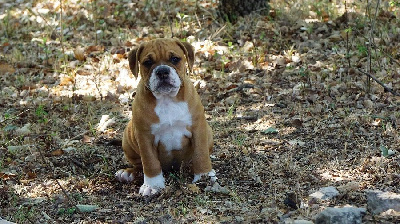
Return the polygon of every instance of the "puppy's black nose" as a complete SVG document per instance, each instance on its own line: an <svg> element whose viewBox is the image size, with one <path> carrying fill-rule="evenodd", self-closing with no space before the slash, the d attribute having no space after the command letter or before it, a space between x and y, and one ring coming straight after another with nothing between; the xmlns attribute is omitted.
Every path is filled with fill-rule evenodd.
<svg viewBox="0 0 400 224"><path fill-rule="evenodd" d="M160 67L162 68L158 68L156 71L156 74L159 79L167 79L169 75L170 71L170 69L166 67Z"/></svg>

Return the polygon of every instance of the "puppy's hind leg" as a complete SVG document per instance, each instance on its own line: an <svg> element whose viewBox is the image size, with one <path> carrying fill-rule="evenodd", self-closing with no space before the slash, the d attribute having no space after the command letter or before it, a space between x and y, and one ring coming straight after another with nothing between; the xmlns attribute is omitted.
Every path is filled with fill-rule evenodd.
<svg viewBox="0 0 400 224"><path fill-rule="evenodd" d="M130 121L125 129L123 136L122 145L123 150L126 158L128 159L129 163L133 165L133 167L131 168L121 169L116 172L115 175L118 181L123 182L132 182L134 179L138 174L143 172L142 164L140 155L137 153L138 149L138 145L136 139L135 140L134 129L132 123L132 121Z"/></svg>

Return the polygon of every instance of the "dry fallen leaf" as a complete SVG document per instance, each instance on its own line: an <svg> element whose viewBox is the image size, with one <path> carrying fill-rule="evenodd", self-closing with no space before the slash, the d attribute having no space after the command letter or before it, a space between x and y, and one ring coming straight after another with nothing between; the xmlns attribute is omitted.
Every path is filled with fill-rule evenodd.
<svg viewBox="0 0 400 224"><path fill-rule="evenodd" d="M37 177L36 173L32 172L33 171L28 171L26 174L26 178L30 180L35 179Z"/></svg>
<svg viewBox="0 0 400 224"><path fill-rule="evenodd" d="M84 61L85 59L85 54L84 56L85 50L85 49L79 46L75 48L74 51L74 55L76 59L80 61Z"/></svg>
<svg viewBox="0 0 400 224"><path fill-rule="evenodd" d="M11 65L1 62L0 63L0 75L10 74L15 72L15 70Z"/></svg>
<svg viewBox="0 0 400 224"><path fill-rule="evenodd" d="M52 157L53 156L60 156L64 154L65 152L63 150L59 149L57 150L55 150L50 153Z"/></svg>
<svg viewBox="0 0 400 224"><path fill-rule="evenodd" d="M8 173L0 172L0 179L5 180L7 180L11 178L17 176L14 174Z"/></svg>
<svg viewBox="0 0 400 224"><path fill-rule="evenodd" d="M74 83L74 78L69 76L67 76L62 78L61 77L60 85L62 86L66 86L70 84Z"/></svg>
<svg viewBox="0 0 400 224"><path fill-rule="evenodd" d="M193 193L200 193L200 188L195 184L187 184L188 189Z"/></svg>
<svg viewBox="0 0 400 224"><path fill-rule="evenodd" d="M95 52L103 52L104 50L104 46L100 46L99 45L95 46L90 46L86 49L86 53L89 54Z"/></svg>
<svg viewBox="0 0 400 224"><path fill-rule="evenodd" d="M89 135L84 135L82 139L82 142L87 143L91 143L93 141L93 137L87 136Z"/></svg>

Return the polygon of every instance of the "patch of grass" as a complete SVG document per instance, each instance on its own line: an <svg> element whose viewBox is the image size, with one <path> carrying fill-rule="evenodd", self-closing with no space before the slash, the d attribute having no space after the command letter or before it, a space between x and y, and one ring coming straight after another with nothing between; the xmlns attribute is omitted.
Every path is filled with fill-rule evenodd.
<svg viewBox="0 0 400 224"><path fill-rule="evenodd" d="M186 216L189 212L190 210L188 206L185 202L180 201L178 204L177 209L175 211L176 213L175 214L177 217L182 216Z"/></svg>
<svg viewBox="0 0 400 224"><path fill-rule="evenodd" d="M233 200L237 203L241 203L242 200L238 194L234 189L231 189L231 190L230 194Z"/></svg>
<svg viewBox="0 0 400 224"><path fill-rule="evenodd" d="M43 37L41 42L39 42L39 47L41 47L43 52L44 52L44 57L42 59L44 62L45 60L46 64L49 58L50 52L51 54L51 50L47 45L47 37Z"/></svg>
<svg viewBox="0 0 400 224"><path fill-rule="evenodd" d="M235 136L235 143L239 146L243 146L245 143L247 137L244 135L237 135L239 136Z"/></svg>
<svg viewBox="0 0 400 224"><path fill-rule="evenodd" d="M365 57L368 55L368 50L367 46L359 44L357 46L358 54L359 52L360 56Z"/></svg>
<svg viewBox="0 0 400 224"><path fill-rule="evenodd" d="M206 207L209 203L209 202L208 198L207 198L202 195L196 195L194 199L195 204L198 206L202 207Z"/></svg>
<svg viewBox="0 0 400 224"><path fill-rule="evenodd" d="M57 213L60 215L64 215L69 216L73 215L76 211L76 208L75 207L72 207L68 208L60 208Z"/></svg>
<svg viewBox="0 0 400 224"><path fill-rule="evenodd" d="M4 34L4 35L6 38L10 38L13 34L15 32L12 25L10 25L11 14L10 10L11 10L12 9L7 10L6 15L2 20L0 24L1 30L3 30Z"/></svg>
<svg viewBox="0 0 400 224"><path fill-rule="evenodd" d="M89 120L88 124L90 132L93 136L96 136L97 131L94 125L92 125L92 124Z"/></svg>
<svg viewBox="0 0 400 224"><path fill-rule="evenodd" d="M13 221L17 222L18 223L31 223L33 219L37 216L37 212L35 207L31 206L28 207L22 206L18 208L18 210L14 213L13 217Z"/></svg>
<svg viewBox="0 0 400 224"><path fill-rule="evenodd" d="M35 115L37 119L38 122L41 123L46 123L48 122L48 118L47 117L48 113L46 112L43 104L40 104L35 111Z"/></svg>

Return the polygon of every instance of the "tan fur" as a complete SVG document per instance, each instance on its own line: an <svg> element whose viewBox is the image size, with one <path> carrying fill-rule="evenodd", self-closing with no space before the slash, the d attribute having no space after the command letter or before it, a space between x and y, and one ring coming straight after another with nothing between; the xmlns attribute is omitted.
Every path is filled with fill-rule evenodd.
<svg viewBox="0 0 400 224"><path fill-rule="evenodd" d="M167 171L184 162L192 162L193 174L201 174L209 172L212 168L210 159L210 155L213 145L212 131L205 118L204 111L200 98L195 89L187 74L186 63L191 71L194 61L194 54L193 47L188 43L179 41L175 39L157 39L143 44L131 51L128 56L130 69L135 76L141 75L141 79L138 85L136 96L132 104L132 119L128 124L124 132L122 146L126 157L134 167L125 171L135 174L143 170L144 174L149 177L153 177L159 174L162 169ZM154 145L154 137L151 133L151 125L159 122L159 119L154 110L156 103L156 99L147 87L150 75L153 68L160 64L166 64L175 68L182 82L182 85L175 99L177 102L182 101L187 102L192 118L192 126L187 129L193 133L191 138L182 137L182 150L174 150L169 153L165 150L162 144ZM170 64L169 59L171 54L176 54L183 59L176 65ZM151 68L147 68L141 64L149 57L153 59L155 63Z"/></svg>

